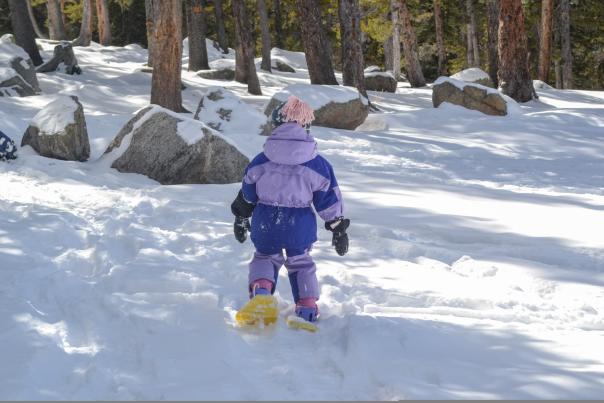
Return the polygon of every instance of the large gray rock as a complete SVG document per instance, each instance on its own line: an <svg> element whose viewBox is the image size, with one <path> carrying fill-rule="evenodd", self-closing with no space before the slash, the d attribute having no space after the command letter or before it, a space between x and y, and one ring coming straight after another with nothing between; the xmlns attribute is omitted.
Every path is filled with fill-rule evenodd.
<svg viewBox="0 0 604 403"><path fill-rule="evenodd" d="M223 69L203 70L197 71L197 75L202 78L216 80L223 80L230 81L234 80L235 76L235 70L230 68L221 68Z"/></svg>
<svg viewBox="0 0 604 403"><path fill-rule="evenodd" d="M477 84L471 84L448 78L442 77L434 83L432 98L434 107L440 106L443 102L447 102L464 107L468 109L476 110L489 115L494 115L503 116L508 114L508 106L506 101L503 96L494 90Z"/></svg>
<svg viewBox="0 0 604 403"><path fill-rule="evenodd" d="M34 117L23 137L21 146L29 145L42 156L62 160L85 161L90 157L90 147L83 107L76 96L61 96L49 104Z"/></svg>
<svg viewBox="0 0 604 403"><path fill-rule="evenodd" d="M281 72L295 73L296 71L295 69L285 62L280 60L275 60L275 62L273 68Z"/></svg>
<svg viewBox="0 0 604 403"><path fill-rule="evenodd" d="M375 71L371 72L365 73L365 83L366 89L371 91L390 92L395 93L397 86L397 82L394 76L391 72L378 72Z"/></svg>
<svg viewBox="0 0 604 403"><path fill-rule="evenodd" d="M37 68L37 71L41 73L51 72L59 70L64 73L71 75L77 74L81 74L81 68L79 67L71 42L63 41L54 48L53 57L48 61Z"/></svg>
<svg viewBox="0 0 604 403"><path fill-rule="evenodd" d="M122 128L105 153L107 158L114 158L111 167L123 172L143 174L163 184L204 184L211 183L218 184L239 182L249 161L238 149L226 141L210 128L198 121L180 116L161 107L153 106L142 110Z"/></svg>
<svg viewBox="0 0 604 403"><path fill-rule="evenodd" d="M369 111L369 106L367 101L355 88L342 86L330 85L320 85L296 84L287 87L273 96L265 108L265 115L270 118L272 111L283 102L287 101L289 95L294 95L306 102L314 109L315 120L312 125L342 129L353 130L364 122L368 115Z"/></svg>
<svg viewBox="0 0 604 403"><path fill-rule="evenodd" d="M494 84L489 75L484 71L479 68L473 67L461 71L451 76L451 78L458 80L482 85L487 87L494 88Z"/></svg>
<svg viewBox="0 0 604 403"><path fill-rule="evenodd" d="M38 94L40 90L35 68L31 60L23 49L9 41L9 36L5 34L0 42L0 96L19 96L24 97Z"/></svg>

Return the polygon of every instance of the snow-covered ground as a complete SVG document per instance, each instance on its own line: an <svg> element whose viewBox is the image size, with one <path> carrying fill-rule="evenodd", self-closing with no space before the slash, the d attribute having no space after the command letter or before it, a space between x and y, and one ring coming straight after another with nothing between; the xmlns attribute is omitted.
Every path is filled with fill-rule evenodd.
<svg viewBox="0 0 604 403"><path fill-rule="evenodd" d="M382 113L373 113L358 131L312 128L323 154L333 162L352 222L350 254L339 258L329 245L329 234L322 230L314 251L322 288L320 333L293 332L281 321L275 328L245 332L233 326L234 313L246 300L247 263L253 250L251 243L240 245L234 240L229 206L239 185L161 186L146 177L112 171L100 157L115 134L149 99L151 75L140 71L147 55L140 47L94 47L74 49L84 73L76 78L57 73L38 75L44 95L27 98L0 98L0 128L19 142L32 117L58 94L78 96L85 109L93 157L86 164L41 158L28 148L20 150L20 160L0 165L0 399L393 399L416 398L601 398L604 392L604 92L539 90L540 100L522 106L520 112L507 117L492 117L450 105L433 109L430 88L412 89L402 84L396 94L375 93L370 96ZM249 96L240 83L205 80L185 71L184 106L195 112L201 90L208 86L226 86L257 110L286 85L309 82L300 60L291 61L298 73L259 73L264 97ZM292 303L286 277L282 277L277 297L286 316ZM248 146L260 150L263 138L250 134ZM278 52L283 60L298 53ZM46 58L52 47L44 45Z"/></svg>

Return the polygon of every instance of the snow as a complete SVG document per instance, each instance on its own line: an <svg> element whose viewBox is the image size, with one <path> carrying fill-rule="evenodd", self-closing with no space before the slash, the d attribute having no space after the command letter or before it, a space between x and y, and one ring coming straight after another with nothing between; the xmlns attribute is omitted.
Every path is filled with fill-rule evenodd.
<svg viewBox="0 0 604 403"><path fill-rule="evenodd" d="M554 89L554 88L543 81L541 80L533 80L533 85L536 90L538 89L545 90L550 90Z"/></svg>
<svg viewBox="0 0 604 403"><path fill-rule="evenodd" d="M390 71L382 72L378 71L374 71L372 72L367 72L363 75L366 77L378 77L376 76L386 77L394 79L394 76L392 72Z"/></svg>
<svg viewBox="0 0 604 403"><path fill-rule="evenodd" d="M367 104L367 100L360 96L357 88L334 85L322 85L300 84L295 84L286 87L273 96L280 101L287 101L289 96L294 95L306 102L316 111L331 102L344 103L357 99L361 99L364 104Z"/></svg>
<svg viewBox="0 0 604 403"><path fill-rule="evenodd" d="M381 70L382 69L378 66L375 65L371 65L364 69L364 73L366 74L369 73L380 72Z"/></svg>
<svg viewBox="0 0 604 403"><path fill-rule="evenodd" d="M67 126L75 123L75 112L77 111L78 107L77 103L69 96L57 96L56 98L40 110L33 118L31 122L32 126L37 127L40 131L40 135L53 135L62 133Z"/></svg>
<svg viewBox="0 0 604 403"><path fill-rule="evenodd" d="M276 327L248 332L234 327L234 313L247 300L247 268L254 247L234 241L229 206L240 184L163 186L141 175L119 173L107 166L107 157L97 160L122 126L149 102L150 75L138 71L148 56L140 48L108 52L96 47L74 49L85 74L71 78L59 73L39 75L43 94L25 98L0 98L1 129L18 143L33 116L58 95L77 95L85 107L92 157L87 163L45 159L26 147L15 162L0 164L0 368L0 398L60 400L258 400L541 399L599 399L604 391L604 241L600 233L604 200L604 92L537 89L541 99L520 105L514 118L489 116L449 104L433 109L430 89L399 86L398 92L370 95L378 109L357 131L312 127L321 152L333 164L350 219L350 253L337 257L330 244L330 234L321 229L313 249L321 288L319 332L313 334L287 329L285 319L293 310L286 273L282 273L276 294L282 314ZM259 112L272 95L293 84L308 83L308 73L303 70L287 74L258 72L264 96L249 96L244 84L206 80L183 70L185 108L194 110L208 85L223 85ZM259 153L263 138L251 133L239 136ZM47 59L54 46L41 41Z"/></svg>
<svg viewBox="0 0 604 403"><path fill-rule="evenodd" d="M4 42L0 41L0 64L7 65L15 58L20 57L25 60L29 60L29 57L25 51L20 47L12 43L8 42Z"/></svg>
<svg viewBox="0 0 604 403"><path fill-rule="evenodd" d="M289 65L297 70L308 70L308 69L304 52L298 52L290 51L278 48L271 48L271 60L274 61L279 60Z"/></svg>
<svg viewBox="0 0 604 403"><path fill-rule="evenodd" d="M461 71L451 76L453 79L462 81L473 82L480 80L486 79L490 79L490 76L486 72L479 68L473 67L474 68L469 68Z"/></svg>

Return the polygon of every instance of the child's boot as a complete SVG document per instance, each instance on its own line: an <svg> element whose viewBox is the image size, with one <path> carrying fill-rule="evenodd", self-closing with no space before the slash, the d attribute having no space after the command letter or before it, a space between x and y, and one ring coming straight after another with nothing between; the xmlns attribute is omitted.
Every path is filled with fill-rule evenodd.
<svg viewBox="0 0 604 403"><path fill-rule="evenodd" d="M241 326L252 326L260 323L267 325L275 323L278 317L278 309L276 299L270 294L274 284L270 281L265 279L261 279L254 282L250 285L250 299L246 305L236 314L236 321Z"/></svg>
<svg viewBox="0 0 604 403"><path fill-rule="evenodd" d="M317 321L319 317L319 311L315 298L302 298L297 302L295 310L295 316L290 316L287 320L287 325L293 328L306 330L311 332L315 332L318 330L317 326L313 323Z"/></svg>

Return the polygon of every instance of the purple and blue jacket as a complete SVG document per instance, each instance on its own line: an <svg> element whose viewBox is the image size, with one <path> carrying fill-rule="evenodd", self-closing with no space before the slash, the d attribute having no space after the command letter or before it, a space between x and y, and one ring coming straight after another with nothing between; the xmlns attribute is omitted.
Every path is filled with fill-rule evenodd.
<svg viewBox="0 0 604 403"><path fill-rule="evenodd" d="M317 221L311 205L323 220L330 221L343 216L343 208L341 194L332 167L328 161L318 154L316 141L305 129L296 123L284 123L276 128L265 143L263 152L256 156L246 168L242 188L243 197L249 203L255 204L251 227L251 239L258 251L272 251L283 249L304 249L310 247L317 239Z"/></svg>

